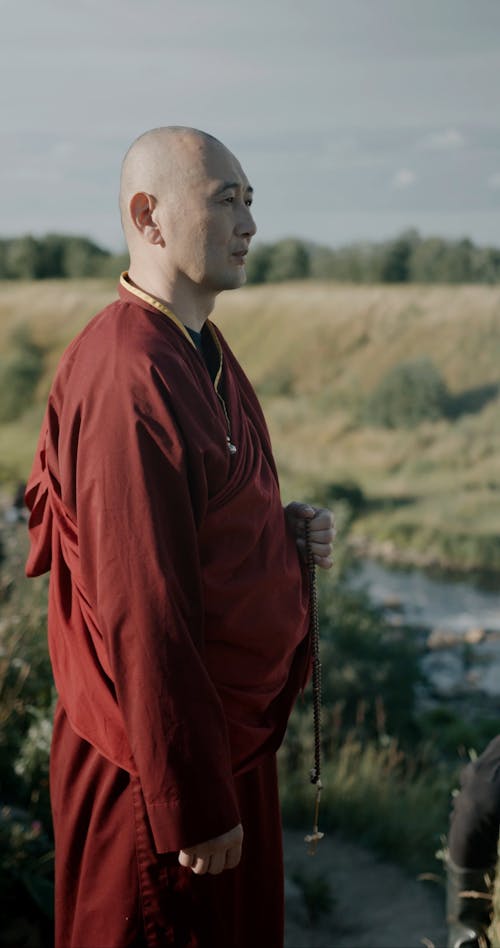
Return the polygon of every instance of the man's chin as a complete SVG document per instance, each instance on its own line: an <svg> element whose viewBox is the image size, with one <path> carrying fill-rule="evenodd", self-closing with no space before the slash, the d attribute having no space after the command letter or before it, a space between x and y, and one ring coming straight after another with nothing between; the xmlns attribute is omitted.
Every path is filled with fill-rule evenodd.
<svg viewBox="0 0 500 948"><path fill-rule="evenodd" d="M236 272L225 275L220 281L218 291L219 292L226 290L236 289L244 285L247 281L246 272L244 266L241 266Z"/></svg>

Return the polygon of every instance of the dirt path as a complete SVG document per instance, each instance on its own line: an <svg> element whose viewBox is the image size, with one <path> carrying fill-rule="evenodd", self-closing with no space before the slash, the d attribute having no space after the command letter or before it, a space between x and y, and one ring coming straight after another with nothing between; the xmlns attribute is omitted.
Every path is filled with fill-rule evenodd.
<svg viewBox="0 0 500 948"><path fill-rule="evenodd" d="M301 832L285 831L285 864L287 879L287 913L286 948L420 948L424 946L442 948L446 945L446 933L444 916L444 889L435 883L419 881L394 864L382 861L370 851L357 844L330 835L322 841L314 858L308 856ZM311 928L303 897L304 883L292 881L298 875L303 879L326 878L332 900L332 908L329 914L322 916L316 928Z"/></svg>

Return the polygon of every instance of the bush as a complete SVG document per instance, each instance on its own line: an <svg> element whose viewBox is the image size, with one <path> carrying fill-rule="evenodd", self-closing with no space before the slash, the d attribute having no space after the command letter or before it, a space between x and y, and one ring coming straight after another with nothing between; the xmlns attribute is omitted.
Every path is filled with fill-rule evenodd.
<svg viewBox="0 0 500 948"><path fill-rule="evenodd" d="M478 716L469 714L467 720L451 708L439 706L428 709L419 715L418 723L424 741L428 742L430 746L438 746L441 754L455 760L458 752L464 758L473 751L478 754L482 752L490 741L500 733L500 720L498 716L488 718L483 712Z"/></svg>
<svg viewBox="0 0 500 948"><path fill-rule="evenodd" d="M425 356L416 359L400 363L389 370L380 382L365 407L365 420L369 423L388 428L412 428L424 421L434 421L448 415L450 404L450 396L445 381L432 361Z"/></svg>
<svg viewBox="0 0 500 948"><path fill-rule="evenodd" d="M36 386L43 372L44 364L44 356L43 349L34 342L29 333L24 327L15 332L11 338L8 355L0 359L0 422L10 422L19 417L32 402Z"/></svg>
<svg viewBox="0 0 500 948"><path fill-rule="evenodd" d="M0 913L2 920L0 932L0 948L20 948L25 945L34 948L53 944L53 909L54 895L53 872L54 866L53 845L40 822L21 810L5 806L0 809Z"/></svg>
<svg viewBox="0 0 500 948"><path fill-rule="evenodd" d="M340 584L329 597L321 596L320 606L322 637L323 690L325 706L342 705L342 724L344 730L362 723L364 730L370 737L385 732L402 739L415 737L414 703L417 684L422 680L417 649L410 633L388 627L382 611L371 604L366 595Z"/></svg>
<svg viewBox="0 0 500 948"><path fill-rule="evenodd" d="M333 506L334 510L339 500L348 504L353 518L359 515L366 508L366 498L362 489L359 484L352 480L340 482L333 482L325 484L322 494L322 501L325 507Z"/></svg>
<svg viewBox="0 0 500 948"><path fill-rule="evenodd" d="M1 919L0 946L52 944L50 919L53 899L53 845L49 802L48 757L54 696L52 676L46 641L46 615L47 577L29 581L23 577L23 565L26 554L26 534L17 524L7 528L2 526L2 541L5 551L0 577L0 915Z"/></svg>

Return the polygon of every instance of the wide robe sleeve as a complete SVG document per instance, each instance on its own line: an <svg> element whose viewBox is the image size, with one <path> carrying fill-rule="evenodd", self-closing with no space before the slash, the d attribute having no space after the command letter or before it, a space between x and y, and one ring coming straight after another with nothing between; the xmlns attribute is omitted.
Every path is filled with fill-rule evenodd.
<svg viewBox="0 0 500 948"><path fill-rule="evenodd" d="M187 468L185 444L168 407L168 390L150 367L149 379L121 390L119 386L96 386L95 402L82 408L78 422L75 498L82 588L95 617L109 661L109 674L138 773L157 850L167 852L194 845L228 831L239 822L225 719L219 696L206 670L203 655L203 603L196 522L193 512L193 482ZM71 430L73 463L75 450L75 419L66 419L66 430Z"/></svg>
<svg viewBox="0 0 500 948"><path fill-rule="evenodd" d="M51 543L53 519L48 494L48 483L46 463L47 417L48 413L46 410L41 428L32 470L26 487L25 498L25 503L30 512L29 528L30 536L30 551L26 566L26 576L37 576L49 571L51 567L52 553Z"/></svg>

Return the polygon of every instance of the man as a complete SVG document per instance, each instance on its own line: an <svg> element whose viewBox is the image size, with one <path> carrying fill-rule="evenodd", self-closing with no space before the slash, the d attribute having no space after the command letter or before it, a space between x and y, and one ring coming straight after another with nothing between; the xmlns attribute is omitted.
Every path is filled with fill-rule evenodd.
<svg viewBox="0 0 500 948"><path fill-rule="evenodd" d="M215 138L190 128L159 128L134 141L123 162L120 197L122 221L130 253L130 270L120 278L119 300L97 315L66 351L56 374L27 495L32 546L26 572L34 576L50 568L49 645L59 698L51 755L51 790L56 843L56 945L60 948L114 948L133 945L231 948L282 944L283 912L281 837L275 758L294 699L308 676L307 591L297 551L304 546L304 520L309 519L316 563L329 568L333 530L331 514L294 503L283 512L266 426L253 390L217 328L208 320L218 293L245 283L245 257L256 228L250 210L253 191L237 159Z"/></svg>
<svg viewBox="0 0 500 948"><path fill-rule="evenodd" d="M500 736L496 736L478 758L468 764L461 774L461 788L454 800L450 821L447 866L448 887L447 898L447 916L450 948L489 948L491 942L488 934L493 918L493 900L498 854L500 822Z"/></svg>

